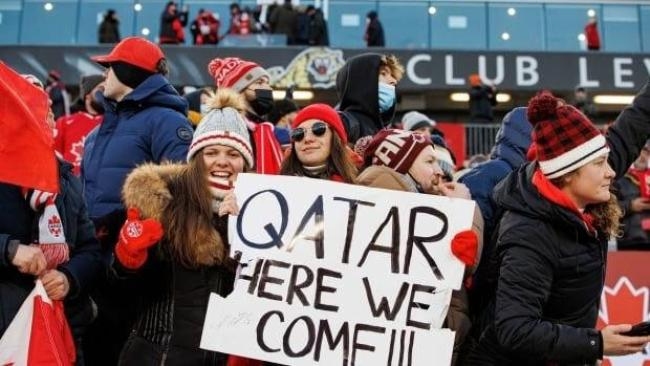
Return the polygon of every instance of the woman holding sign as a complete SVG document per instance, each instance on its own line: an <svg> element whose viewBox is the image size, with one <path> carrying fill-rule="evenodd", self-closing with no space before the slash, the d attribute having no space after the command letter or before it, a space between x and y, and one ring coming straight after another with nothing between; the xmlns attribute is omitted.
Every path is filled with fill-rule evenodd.
<svg viewBox="0 0 650 366"><path fill-rule="evenodd" d="M348 183L354 183L357 174L357 170L351 157L354 153L346 147L348 141L344 126L337 112L329 106L324 104L312 104L301 110L296 116L292 125L291 137L292 145L289 154L282 163L280 174L284 175L301 176L324 179Z"/></svg>
<svg viewBox="0 0 650 366"><path fill-rule="evenodd" d="M121 230L112 268L116 278L137 281L140 287L140 299L132 301L138 306L136 323L120 355L120 365L225 365L225 355L198 349L210 292L214 292L224 295L231 292L234 278L234 264L229 260L226 230L227 216L234 208L234 197L229 193L238 174L253 169L253 156L248 132L242 114L246 107L238 94L227 90L221 90L208 101L212 109L203 117L194 134L187 158L188 164L143 165L137 168L128 176L123 189L123 198L128 209L128 218Z"/></svg>
<svg viewBox="0 0 650 366"><path fill-rule="evenodd" d="M383 130L376 134L365 150L365 162L366 168L358 177L358 184L372 187L446 196L452 198L471 199L469 191L465 185L443 181L444 173L438 163L434 153L434 147L426 136L413 131L390 130ZM452 253L458 257L467 267L467 275L475 270L480 254L478 238L482 237L483 219L477 207L474 217L473 229L460 232L451 240ZM445 326L456 332L452 364L456 363L459 351L471 327L466 289L464 287L457 291L453 292Z"/></svg>
<svg viewBox="0 0 650 366"><path fill-rule="evenodd" d="M496 202L505 212L500 222L499 234L491 266L495 284L494 294L485 315L488 322L466 364L471 365L541 365L594 364L605 355L623 355L640 352L650 340L650 336L631 336L623 334L632 328L629 324L608 325L601 330L595 329L604 282L608 239L617 234L621 213L610 187L615 178L623 176L650 135L650 90L647 84L630 106L623 111L604 136L583 113L547 92L539 94L529 102L527 116L534 127L532 136L536 149L536 160L523 166L509 175L495 189L493 196Z"/></svg>

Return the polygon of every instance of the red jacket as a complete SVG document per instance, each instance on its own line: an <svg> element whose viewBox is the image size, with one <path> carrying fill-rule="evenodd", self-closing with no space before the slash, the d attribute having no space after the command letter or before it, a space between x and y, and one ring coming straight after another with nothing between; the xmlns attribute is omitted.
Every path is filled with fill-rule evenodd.
<svg viewBox="0 0 650 366"><path fill-rule="evenodd" d="M585 27L585 33L587 44L587 48L590 50L600 50L600 39L598 30L596 22L589 22Z"/></svg>
<svg viewBox="0 0 650 366"><path fill-rule="evenodd" d="M71 115L62 117L56 121L55 140L55 150L62 154L64 159L73 165L73 172L76 176L80 176L80 167L84 151L84 145L87 135L97 126L101 123L103 116L101 115L94 116L85 112L78 112Z"/></svg>

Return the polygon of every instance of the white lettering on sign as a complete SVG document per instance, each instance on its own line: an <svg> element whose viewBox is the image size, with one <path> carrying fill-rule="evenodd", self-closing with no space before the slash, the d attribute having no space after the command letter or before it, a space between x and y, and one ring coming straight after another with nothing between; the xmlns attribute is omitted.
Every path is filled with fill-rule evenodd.
<svg viewBox="0 0 650 366"><path fill-rule="evenodd" d="M516 68L517 76L516 80L517 86L532 86L536 85L539 81L539 73L537 72L538 64L537 60L531 56L516 56Z"/></svg>
<svg viewBox="0 0 650 366"><path fill-rule="evenodd" d="M631 58L614 58L614 86L617 88L634 88L634 82L627 80L623 80L623 77L628 76L632 76L633 72L631 69L624 69L622 65L632 65L633 61Z"/></svg>
<svg viewBox="0 0 650 366"><path fill-rule="evenodd" d="M496 56L496 76L493 78L488 77L487 72L487 60L486 56L482 55L478 58L479 64L479 74L482 80L489 84L497 86L503 82L505 73L504 60L504 56Z"/></svg>
<svg viewBox="0 0 650 366"><path fill-rule="evenodd" d="M600 86L600 82L597 80L588 80L588 68L587 61L586 57L579 57L579 85L586 88L596 88Z"/></svg>
<svg viewBox="0 0 650 366"><path fill-rule="evenodd" d="M456 78L454 77L453 66L453 56L451 55L446 55L445 58L445 81L447 85L464 85L465 83L464 78Z"/></svg>
<svg viewBox="0 0 650 366"><path fill-rule="evenodd" d="M418 85L429 85L432 83L432 79L427 77L420 77L416 74L415 70L415 66L420 62L426 61L427 62L431 62L431 55L427 54L417 54L410 58L407 63L407 68L406 70L408 78L414 83Z"/></svg>

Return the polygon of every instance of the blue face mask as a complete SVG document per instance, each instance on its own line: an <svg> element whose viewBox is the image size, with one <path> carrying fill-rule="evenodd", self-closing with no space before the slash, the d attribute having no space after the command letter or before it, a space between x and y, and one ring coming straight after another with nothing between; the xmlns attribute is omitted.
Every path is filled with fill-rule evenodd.
<svg viewBox="0 0 650 366"><path fill-rule="evenodd" d="M395 103L395 97L396 99L395 90L395 86L385 83L379 82L378 94L379 110L380 114L385 112L392 108Z"/></svg>
<svg viewBox="0 0 650 366"><path fill-rule="evenodd" d="M200 113L202 117L206 115L207 113L211 111L212 108L205 104L201 104L200 107Z"/></svg>

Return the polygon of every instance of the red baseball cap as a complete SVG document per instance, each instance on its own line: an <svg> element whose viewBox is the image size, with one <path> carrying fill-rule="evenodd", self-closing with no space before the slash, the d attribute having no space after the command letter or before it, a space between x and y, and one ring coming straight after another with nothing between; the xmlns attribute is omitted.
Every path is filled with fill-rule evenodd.
<svg viewBox="0 0 650 366"><path fill-rule="evenodd" d="M157 66L159 61L165 57L162 50L155 44L142 37L127 37L117 44L108 55L92 56L92 60L104 66L108 66L113 62L121 61L154 73L157 71Z"/></svg>

